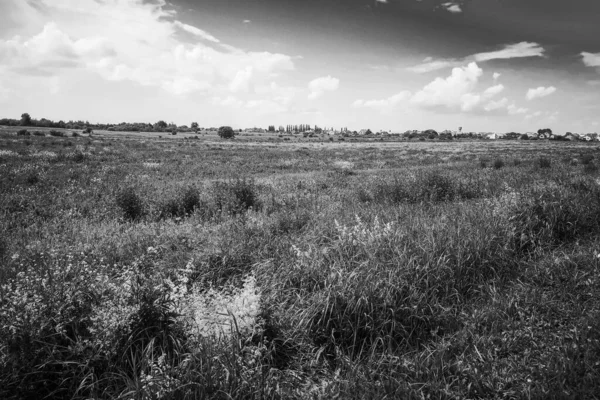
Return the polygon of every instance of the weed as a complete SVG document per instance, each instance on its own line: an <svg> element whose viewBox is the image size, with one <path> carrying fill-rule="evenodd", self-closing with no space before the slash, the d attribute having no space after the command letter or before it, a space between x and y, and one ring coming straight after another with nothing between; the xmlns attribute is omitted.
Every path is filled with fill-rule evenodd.
<svg viewBox="0 0 600 400"><path fill-rule="evenodd" d="M494 169L500 169L504 167L504 165L505 165L503 160L499 158L495 159L492 165Z"/></svg>

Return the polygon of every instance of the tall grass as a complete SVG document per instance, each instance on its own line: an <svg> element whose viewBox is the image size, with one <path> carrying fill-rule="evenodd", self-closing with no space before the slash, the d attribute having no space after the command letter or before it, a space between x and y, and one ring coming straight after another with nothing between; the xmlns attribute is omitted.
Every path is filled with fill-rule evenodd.
<svg viewBox="0 0 600 400"><path fill-rule="evenodd" d="M598 252L600 228L600 188L595 172L581 173L586 166L552 162L550 151L541 141L533 158L530 147L516 143L504 153L482 148L486 160L533 160L477 168L481 154L452 160L454 142L435 149L420 148L402 160L395 151L348 147L317 150L231 144L229 149L213 150L205 138L192 142L93 139L83 147L64 148L61 140L36 136L28 146L22 137L11 136L1 156L0 239L0 397L9 399L42 398L276 398L546 398L553 397L594 398L599 391L600 318ZM589 151L583 144L563 150L571 159ZM550 168L543 167L541 159L548 158Z"/></svg>

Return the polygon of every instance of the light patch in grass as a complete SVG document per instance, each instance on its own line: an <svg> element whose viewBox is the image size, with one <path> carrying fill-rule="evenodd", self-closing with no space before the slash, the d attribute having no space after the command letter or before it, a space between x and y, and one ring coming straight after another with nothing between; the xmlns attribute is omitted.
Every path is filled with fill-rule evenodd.
<svg viewBox="0 0 600 400"><path fill-rule="evenodd" d="M192 291L187 300L187 308L193 322L191 329L194 334L204 337L226 337L235 332L246 334L252 333L259 323L260 299L260 294L256 285L256 280L253 275L249 275L244 279L242 288L229 288L218 290L212 288L207 291L201 291L197 288Z"/></svg>
<svg viewBox="0 0 600 400"><path fill-rule="evenodd" d="M145 168L152 169L159 169L161 164L157 162L145 162L142 164Z"/></svg>

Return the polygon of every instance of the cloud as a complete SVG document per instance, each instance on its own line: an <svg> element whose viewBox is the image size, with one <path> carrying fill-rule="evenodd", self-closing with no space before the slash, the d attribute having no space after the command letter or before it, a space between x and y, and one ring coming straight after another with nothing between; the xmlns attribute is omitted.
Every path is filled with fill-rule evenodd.
<svg viewBox="0 0 600 400"><path fill-rule="evenodd" d="M467 66L454 68L448 77L438 77L420 90L413 94L408 91L403 91L393 96L378 100L357 100L352 103L353 108L370 108L381 112L385 114L398 109L400 106L409 107L409 106L427 109L435 109L444 108L449 110L470 113L486 113L503 110L510 114L520 114L527 111L518 107L507 98L494 101L494 97L503 92L506 88L500 83L482 90L477 88L479 81L483 74L483 70L474 61Z"/></svg>
<svg viewBox="0 0 600 400"><path fill-rule="evenodd" d="M278 53L246 51L223 43L213 35L199 28L174 19L174 14L163 0L144 2L136 0L113 0L106 2L91 0L37 0L36 3L20 3L19 8L24 31L31 31L39 26L28 21L46 21L42 30L32 36L18 36L8 39L0 39L0 82L3 78L16 88L17 82L25 82L19 78L35 76L48 77L71 75L74 69L96 74L107 81L129 81L143 86L159 88L175 95L183 95L199 91L214 90L229 90L235 92L250 91L254 85L263 84L284 73L294 69L292 56ZM183 31L199 39L195 42L183 41L180 35Z"/></svg>
<svg viewBox="0 0 600 400"><path fill-rule="evenodd" d="M521 42L519 43L505 45L502 49L494 51L478 53L459 59L445 59L435 60L430 57L426 58L421 64L407 68L408 71L419 73L425 73L445 68L461 66L471 62L485 62L497 59L506 59L532 57L539 57L543 56L545 49L538 44L530 42Z"/></svg>
<svg viewBox="0 0 600 400"><path fill-rule="evenodd" d="M174 21L174 25L180 28L185 31L205 40L215 43L220 43L220 41L213 36L198 28L181 22L179 21Z"/></svg>
<svg viewBox="0 0 600 400"><path fill-rule="evenodd" d="M325 77L317 78L308 83L308 87L310 91L308 98L312 100L316 99L322 96L325 92L338 90L340 81L339 79L329 76Z"/></svg>
<svg viewBox="0 0 600 400"><path fill-rule="evenodd" d="M583 63L588 67L596 67L598 72L600 73L600 53L596 53L582 52L581 54Z"/></svg>
<svg viewBox="0 0 600 400"><path fill-rule="evenodd" d="M411 96L411 91L403 91L399 93L385 99L377 100L364 100L360 99L353 102L352 106L355 108L370 108L379 111L383 113L389 113L393 111L401 104L405 103Z"/></svg>
<svg viewBox="0 0 600 400"><path fill-rule="evenodd" d="M526 96L527 100L531 100L548 96L555 92L557 90L554 86L546 87L541 86L537 88L531 88L527 91Z"/></svg>
<svg viewBox="0 0 600 400"><path fill-rule="evenodd" d="M539 44L531 42L522 42L514 44L506 45L503 49L495 51L480 53L473 55L474 61L481 62L497 59L506 59L530 57L542 57L545 50Z"/></svg>
<svg viewBox="0 0 600 400"><path fill-rule="evenodd" d="M250 21L252 20L247 19L243 20L243 23L245 24L249 24L252 22Z"/></svg>
<svg viewBox="0 0 600 400"><path fill-rule="evenodd" d="M427 57L423 63L412 67L407 68L407 70L412 72L419 73L425 73L445 68L458 66L462 64L462 61L449 59L443 60L437 60L431 61L431 57Z"/></svg>
<svg viewBox="0 0 600 400"><path fill-rule="evenodd" d="M494 96L500 93L504 90L504 86L501 84L497 84L497 85L490 87L484 91L484 95L489 96Z"/></svg>
<svg viewBox="0 0 600 400"><path fill-rule="evenodd" d="M460 68L454 68L450 76L445 78L438 77L414 95L411 99L411 103L424 107L432 107L443 106L451 108L457 107L464 111L468 111L474 107L480 100L478 96L471 93L477 84L478 80L483 75L483 70L475 63L470 63L468 66Z"/></svg>
<svg viewBox="0 0 600 400"><path fill-rule="evenodd" d="M445 2L447 3L442 3L441 6L445 8L448 11L452 13L460 13L463 11L458 3L449 2Z"/></svg>
<svg viewBox="0 0 600 400"><path fill-rule="evenodd" d="M493 76L494 81L495 81L502 75L499 73L495 72L494 71Z"/></svg>

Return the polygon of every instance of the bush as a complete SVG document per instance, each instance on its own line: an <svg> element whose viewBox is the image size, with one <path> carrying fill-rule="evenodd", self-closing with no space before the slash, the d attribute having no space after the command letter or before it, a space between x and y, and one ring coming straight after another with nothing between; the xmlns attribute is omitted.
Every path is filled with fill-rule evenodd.
<svg viewBox="0 0 600 400"><path fill-rule="evenodd" d="M132 221L137 220L142 217L144 212L142 200L133 187L126 187L118 192L116 196L116 202L117 206L121 209L122 213L124 219Z"/></svg>
<svg viewBox="0 0 600 400"><path fill-rule="evenodd" d="M594 156L590 154L586 154L581 157L581 164L586 165L593 163L594 157Z"/></svg>
<svg viewBox="0 0 600 400"><path fill-rule="evenodd" d="M160 205L159 217L162 218L174 217L181 218L191 214L201 206L200 197L198 191L195 187L190 186L180 192L173 198Z"/></svg>
<svg viewBox="0 0 600 400"><path fill-rule="evenodd" d="M599 168L598 167L595 163L591 162L584 165L584 172L588 174L593 174L597 173Z"/></svg>
<svg viewBox="0 0 600 400"><path fill-rule="evenodd" d="M49 132L51 136L58 137L64 137L65 135L63 131L52 130Z"/></svg>
<svg viewBox="0 0 600 400"><path fill-rule="evenodd" d="M77 151L72 154L71 159L73 162L80 163L84 162L86 160L86 156L83 152L79 151Z"/></svg>
<svg viewBox="0 0 600 400"><path fill-rule="evenodd" d="M173 130L171 134L173 135L177 135L177 131L175 130Z"/></svg>
<svg viewBox="0 0 600 400"><path fill-rule="evenodd" d="M30 134L27 129L22 129L18 131L17 130L17 135L20 136L30 136Z"/></svg>
<svg viewBox="0 0 600 400"><path fill-rule="evenodd" d="M551 168L551 161L549 158L545 157L539 157L536 161L536 163L537 167L545 169L550 168Z"/></svg>
<svg viewBox="0 0 600 400"><path fill-rule="evenodd" d="M215 206L218 211L222 212L241 213L251 208L256 210L261 208L261 204L258 195L256 186L253 180L239 178L225 182L217 182L214 184L213 191Z"/></svg>
<svg viewBox="0 0 600 400"><path fill-rule="evenodd" d="M505 165L503 160L499 158L495 159L492 165L494 169L500 169L504 167L504 165Z"/></svg>
<svg viewBox="0 0 600 400"><path fill-rule="evenodd" d="M74 131L71 133L72 138L73 137L80 137L80 134Z"/></svg>
<svg viewBox="0 0 600 400"><path fill-rule="evenodd" d="M235 137L235 133L233 129L229 126L221 126L218 130L218 134L220 138L227 139L232 139Z"/></svg>
<svg viewBox="0 0 600 400"><path fill-rule="evenodd" d="M45 136L45 133L41 131L34 131L33 134L35 136L43 136L41 137Z"/></svg>

